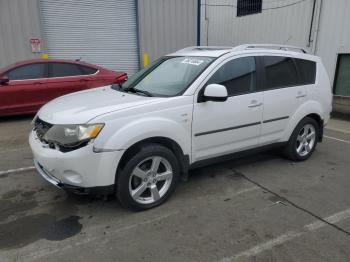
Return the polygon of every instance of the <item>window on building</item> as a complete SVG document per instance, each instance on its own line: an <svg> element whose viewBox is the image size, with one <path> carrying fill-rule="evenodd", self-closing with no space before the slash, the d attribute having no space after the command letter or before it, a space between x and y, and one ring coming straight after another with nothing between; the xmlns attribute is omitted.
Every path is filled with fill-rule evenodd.
<svg viewBox="0 0 350 262"><path fill-rule="evenodd" d="M262 0L237 0L237 15L238 17L252 14L261 13L262 11Z"/></svg>
<svg viewBox="0 0 350 262"><path fill-rule="evenodd" d="M299 81L296 69L294 63L292 59L288 57L274 56L264 56L265 72L266 79L265 84L265 89L270 89L286 87L291 86L295 86L299 85Z"/></svg>
<svg viewBox="0 0 350 262"><path fill-rule="evenodd" d="M315 83L316 71L316 62L308 60L302 59L294 59L298 68L300 75L300 84L303 85L313 84Z"/></svg>
<svg viewBox="0 0 350 262"><path fill-rule="evenodd" d="M228 95L231 96L243 94L255 91L256 77L256 72L255 61L254 57L244 57L242 58L238 58L230 61L225 64L214 73L214 74L209 80L207 84L219 84L224 85L227 89Z"/></svg>
<svg viewBox="0 0 350 262"><path fill-rule="evenodd" d="M338 56L338 60L335 79L334 85L334 89L335 95L346 96L350 96L350 54L341 54Z"/></svg>
<svg viewBox="0 0 350 262"><path fill-rule="evenodd" d="M31 64L18 67L8 72L7 75L10 80L25 80L36 79L45 78L45 64L43 63L37 63L35 64Z"/></svg>

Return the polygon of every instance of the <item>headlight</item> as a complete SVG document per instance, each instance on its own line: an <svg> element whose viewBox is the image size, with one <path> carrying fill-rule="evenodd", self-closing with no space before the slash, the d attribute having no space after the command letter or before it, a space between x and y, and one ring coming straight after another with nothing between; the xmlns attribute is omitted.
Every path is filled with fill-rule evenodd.
<svg viewBox="0 0 350 262"><path fill-rule="evenodd" d="M47 131L43 137L44 141L56 143L63 146L68 147L75 147L85 142L88 142L93 139L96 138L104 126L104 124L85 124L81 125L54 125Z"/></svg>

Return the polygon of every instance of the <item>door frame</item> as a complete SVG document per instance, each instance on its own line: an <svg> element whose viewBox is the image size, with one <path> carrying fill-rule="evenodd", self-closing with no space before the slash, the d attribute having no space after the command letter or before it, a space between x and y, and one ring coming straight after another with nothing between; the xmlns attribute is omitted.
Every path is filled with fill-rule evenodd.
<svg viewBox="0 0 350 262"><path fill-rule="evenodd" d="M249 95L257 93L264 93L260 90L262 82L261 81L262 77L261 68L261 63L256 58L256 54L248 53L243 54L237 54L226 57L217 63L215 67L211 68L209 73L205 71L201 74L205 73L206 75L195 90L193 97L193 114L194 116L195 103L204 103L199 99L204 92L205 87L206 87L209 80L222 66L231 61L242 58L247 57L253 57L255 62L256 78L256 82L254 87L252 91L245 93L234 95L228 96L228 99L232 97L237 97L243 95ZM192 150L193 149L194 138L198 136L237 129L241 128L250 127L256 125L260 125L260 132L261 134L261 128L263 116L263 104L261 105L262 109L261 116L259 122L254 122L249 123L215 130L207 131L202 131L195 134L193 125L194 119L192 119L191 138ZM257 147L259 144L260 134L257 136L258 141L256 145ZM192 151L192 160L194 157L194 152ZM201 159L197 161L202 161ZM226 101L222 103L226 103ZM210 157L206 159L210 159Z"/></svg>

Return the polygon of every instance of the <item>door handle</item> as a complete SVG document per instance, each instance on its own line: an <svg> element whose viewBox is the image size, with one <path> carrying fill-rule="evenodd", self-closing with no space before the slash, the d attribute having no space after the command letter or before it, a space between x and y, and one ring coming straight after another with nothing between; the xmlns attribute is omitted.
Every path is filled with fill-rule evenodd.
<svg viewBox="0 0 350 262"><path fill-rule="evenodd" d="M264 103L260 102L259 102L255 100L251 101L251 104L248 105L249 108L257 107L262 105Z"/></svg>
<svg viewBox="0 0 350 262"><path fill-rule="evenodd" d="M40 81L38 82L34 82L34 84L44 84L46 82L42 82Z"/></svg>
<svg viewBox="0 0 350 262"><path fill-rule="evenodd" d="M297 94L296 98L301 98L306 96L306 93L299 91Z"/></svg>

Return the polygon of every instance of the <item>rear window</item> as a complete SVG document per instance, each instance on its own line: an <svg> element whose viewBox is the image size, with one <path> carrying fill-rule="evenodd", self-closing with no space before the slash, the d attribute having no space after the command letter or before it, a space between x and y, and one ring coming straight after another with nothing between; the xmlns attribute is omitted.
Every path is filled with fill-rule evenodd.
<svg viewBox="0 0 350 262"><path fill-rule="evenodd" d="M265 85L265 89L270 89L286 87L299 85L299 81L296 68L293 61L291 57L271 56L265 56L264 59L266 79Z"/></svg>
<svg viewBox="0 0 350 262"><path fill-rule="evenodd" d="M316 71L316 62L308 60L302 59L294 59L299 70L300 76L300 84L304 85L313 84L315 83Z"/></svg>
<svg viewBox="0 0 350 262"><path fill-rule="evenodd" d="M49 74L50 77L59 77L72 76L81 75L82 73L78 66L74 64L62 63L50 63L50 67Z"/></svg>
<svg viewBox="0 0 350 262"><path fill-rule="evenodd" d="M79 66L81 69L84 75L93 74L97 72L97 69L85 66Z"/></svg>
<svg viewBox="0 0 350 262"><path fill-rule="evenodd" d="M86 75L93 74L98 70L93 68L92 68L75 64L63 63L50 63L49 76L52 77L60 77L73 76Z"/></svg>

